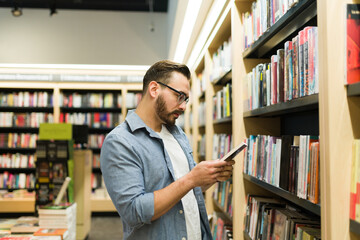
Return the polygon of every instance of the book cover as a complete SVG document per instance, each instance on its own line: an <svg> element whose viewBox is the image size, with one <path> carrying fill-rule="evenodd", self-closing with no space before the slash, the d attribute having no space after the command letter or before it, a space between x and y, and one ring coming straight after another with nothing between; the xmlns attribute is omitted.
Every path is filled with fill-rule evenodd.
<svg viewBox="0 0 360 240"><path fill-rule="evenodd" d="M53 229L45 228L41 228L33 234L35 235L33 236L61 236L61 239L63 240L64 238L65 240L68 235L68 229Z"/></svg>
<svg viewBox="0 0 360 240"><path fill-rule="evenodd" d="M346 79L346 84L352 84L360 81L360 4L347 4L346 7Z"/></svg>

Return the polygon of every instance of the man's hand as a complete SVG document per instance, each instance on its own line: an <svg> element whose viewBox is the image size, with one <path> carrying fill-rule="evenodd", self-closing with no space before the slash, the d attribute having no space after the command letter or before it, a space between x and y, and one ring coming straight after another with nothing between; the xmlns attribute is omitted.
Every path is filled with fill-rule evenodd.
<svg viewBox="0 0 360 240"><path fill-rule="evenodd" d="M215 160L213 161L203 161L201 162L193 168L189 174L189 178L192 182L194 186L195 187L199 186L203 188L211 186L213 184L218 181L224 181L231 177L233 169L233 165L235 164L235 161L223 161Z"/></svg>

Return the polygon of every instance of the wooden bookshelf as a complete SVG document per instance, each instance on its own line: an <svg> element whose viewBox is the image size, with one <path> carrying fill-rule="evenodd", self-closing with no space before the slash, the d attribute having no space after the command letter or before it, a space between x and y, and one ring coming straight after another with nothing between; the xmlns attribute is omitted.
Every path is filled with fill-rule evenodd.
<svg viewBox="0 0 360 240"><path fill-rule="evenodd" d="M0 198L0 212L3 213L34 213L35 211L35 198Z"/></svg>
<svg viewBox="0 0 360 240"><path fill-rule="evenodd" d="M253 183L267 191L274 193L275 195L280 197L294 204L295 205L307 210L308 211L316 215L320 216L321 214L321 209L319 204L315 204L307 200L303 199L302 199L291 193L278 187L274 186L247 174L243 174L245 180L246 180Z"/></svg>
<svg viewBox="0 0 360 240"><path fill-rule="evenodd" d="M0 107L0 112L40 112L53 113L55 123L59 123L59 117L61 112L67 112L71 113L80 112L101 112L122 113L122 121L124 120L128 110L126 107L126 94L129 92L140 92L142 89L142 82L105 82L55 81L1 81L1 85L0 90L9 91L28 91L32 92L37 91L45 91L53 94L53 106L49 107ZM60 102L60 95L63 91L68 92L74 91L87 92L121 92L122 98L122 108L90 108L86 107L82 108L69 108L61 107ZM22 68L16 69L8 69L0 68L0 73L8 73L31 74L39 72L42 74L64 74L87 75L91 74L100 75L143 75L145 71L138 71L134 72L130 71L98 70L83 70L43 69L26 69ZM0 203L0 213L5 212L34 212L34 199L17 200L15 199L10 202L2 199ZM96 199L90 208L97 212L116 211L109 199L103 200ZM10 133L38 133L38 128L18 127L0 127L0 132ZM0 148L0 153L28 153L35 154L36 148ZM111 128L89 128L89 134L105 134L113 129ZM95 153L100 153L100 148L91 149ZM91 191L90 181L89 183L89 191ZM17 169L12 169L15 171L21 171ZM25 171L32 171L31 168ZM21 203L17 205L17 201Z"/></svg>
<svg viewBox="0 0 360 240"><path fill-rule="evenodd" d="M91 212L116 212L116 209L111 200L112 199L103 199L91 198Z"/></svg>

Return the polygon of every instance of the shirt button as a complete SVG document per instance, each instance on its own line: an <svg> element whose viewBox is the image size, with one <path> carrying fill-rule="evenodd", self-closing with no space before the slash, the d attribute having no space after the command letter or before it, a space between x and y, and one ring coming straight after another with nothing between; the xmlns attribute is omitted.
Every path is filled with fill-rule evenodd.
<svg viewBox="0 0 360 240"><path fill-rule="evenodd" d="M182 214L183 214L183 210L179 210L179 213ZM182 240L187 240L183 238Z"/></svg>

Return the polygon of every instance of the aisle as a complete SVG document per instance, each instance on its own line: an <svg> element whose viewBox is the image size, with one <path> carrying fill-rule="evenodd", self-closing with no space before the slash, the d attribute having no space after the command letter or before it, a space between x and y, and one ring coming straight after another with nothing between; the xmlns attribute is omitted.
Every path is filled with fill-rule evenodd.
<svg viewBox="0 0 360 240"><path fill-rule="evenodd" d="M91 228L89 236L86 240L123 240L122 223L118 216L93 216L91 220Z"/></svg>

